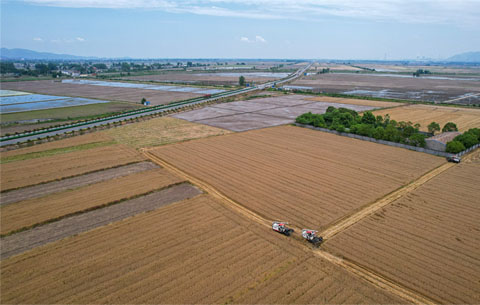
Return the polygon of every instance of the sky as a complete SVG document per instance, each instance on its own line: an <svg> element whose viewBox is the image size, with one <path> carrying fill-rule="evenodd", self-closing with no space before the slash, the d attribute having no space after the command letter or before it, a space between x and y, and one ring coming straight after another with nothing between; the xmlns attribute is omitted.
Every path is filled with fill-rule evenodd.
<svg viewBox="0 0 480 305"><path fill-rule="evenodd" d="M1 47L30 49L37 51L69 54L83 56L149 58L264 58L311 59L347 59L392 60L425 58L443 59L459 53L480 50L480 0L176 0L1 0Z"/></svg>

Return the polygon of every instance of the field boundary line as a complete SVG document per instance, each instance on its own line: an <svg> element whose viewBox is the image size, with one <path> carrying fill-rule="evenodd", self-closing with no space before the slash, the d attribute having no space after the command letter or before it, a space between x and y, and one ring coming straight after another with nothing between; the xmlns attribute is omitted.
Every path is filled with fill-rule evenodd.
<svg viewBox="0 0 480 305"><path fill-rule="evenodd" d="M362 267L353 262L347 261L323 250L317 250L306 246L301 237L292 236L293 239L298 241L303 246L302 248L311 250L315 256L319 257L351 273L361 279L377 287L412 303L419 304L436 304L436 302L432 301L405 287L404 287L392 280L389 280ZM250 219L269 228L272 226L270 221L251 210L234 201L214 188L209 184L186 173L180 169L148 151L156 148L143 148L139 150L148 158L164 168L185 179L200 188L213 197L229 204L229 207ZM454 164L447 163L449 166Z"/></svg>
<svg viewBox="0 0 480 305"><path fill-rule="evenodd" d="M245 207L231 199L214 188L214 187L203 181L190 175L146 150L147 149L141 149L141 152L148 158L162 167L169 170L178 176L186 180L199 187L209 194L213 197L225 202L229 203L232 208L248 218L253 220L256 222L271 228L271 221Z"/></svg>
<svg viewBox="0 0 480 305"><path fill-rule="evenodd" d="M375 201L349 216L345 217L326 229L320 234L325 240L333 237L337 234L347 229L358 222L397 200L416 189L435 177L454 166L454 163L445 163L423 175L410 183Z"/></svg>
<svg viewBox="0 0 480 305"><path fill-rule="evenodd" d="M379 287L380 289L385 290L410 302L416 304L437 304L437 302L418 294L418 293L407 288L363 267L353 262L345 260L323 250L318 250L313 253L335 265L347 270L348 272L352 273L375 286Z"/></svg>

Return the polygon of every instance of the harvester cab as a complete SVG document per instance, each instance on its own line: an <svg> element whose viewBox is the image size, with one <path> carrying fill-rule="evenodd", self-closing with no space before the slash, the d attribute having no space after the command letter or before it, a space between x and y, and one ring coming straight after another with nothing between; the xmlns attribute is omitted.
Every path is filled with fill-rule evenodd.
<svg viewBox="0 0 480 305"><path fill-rule="evenodd" d="M320 245L323 241L323 238L316 235L316 233L319 231L308 229L303 229L302 232L302 237L304 238L311 243L316 246Z"/></svg>
<svg viewBox="0 0 480 305"><path fill-rule="evenodd" d="M273 222L272 227L273 230L277 232L281 233L287 236L291 236L289 235L294 232L294 230L290 228L289 228L285 226L289 223L283 222Z"/></svg>

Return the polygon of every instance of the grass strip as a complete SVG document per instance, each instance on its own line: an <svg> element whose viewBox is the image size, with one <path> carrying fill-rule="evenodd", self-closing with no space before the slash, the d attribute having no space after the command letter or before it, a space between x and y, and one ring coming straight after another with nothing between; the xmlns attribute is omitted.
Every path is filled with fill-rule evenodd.
<svg viewBox="0 0 480 305"><path fill-rule="evenodd" d="M21 161L26 160L38 158L51 156L55 155L79 151L101 147L116 144L116 141L112 140L113 141L108 141L89 143L73 146L61 148L57 148L38 152L34 152L6 157L0 159L0 164L4 164L17 161Z"/></svg>
<svg viewBox="0 0 480 305"><path fill-rule="evenodd" d="M141 197L176 186L182 184L186 184L184 183L191 184L187 181L181 181L176 183L175 183L153 190L149 191L145 193L138 194L125 198L114 201L96 206L91 207L86 209L67 214L54 218L49 219L32 225L23 227L9 232L4 234L0 234L0 238L2 238L18 233L35 228L36 227L44 225L51 223L56 222L63 219L81 214L95 210L104 208L130 200L132 200Z"/></svg>

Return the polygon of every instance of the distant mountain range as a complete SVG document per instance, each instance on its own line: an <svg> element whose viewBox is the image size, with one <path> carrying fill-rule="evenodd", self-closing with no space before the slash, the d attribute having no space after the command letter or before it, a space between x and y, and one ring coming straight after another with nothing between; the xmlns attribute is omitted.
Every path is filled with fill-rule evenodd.
<svg viewBox="0 0 480 305"><path fill-rule="evenodd" d="M39 52L31 50L25 49L21 49L17 48L13 49L1 48L0 53L0 59L12 59L37 60L76 60L95 59L95 57L89 57L77 56L66 54L59 54L44 52Z"/></svg>
<svg viewBox="0 0 480 305"><path fill-rule="evenodd" d="M82 60L101 59L97 57L90 57L78 56L66 54L60 54L45 52L39 52L31 50L25 49L16 48L12 49L5 48L1 48L0 53L0 59L7 60ZM444 60L439 60L442 62L455 62L476 63L480 63L480 52L467 52L452 56ZM116 58L117 60L121 59L124 60L133 58Z"/></svg>
<svg viewBox="0 0 480 305"><path fill-rule="evenodd" d="M465 52L467 53L463 53L455 55L451 57L447 58L447 61L454 62L480 62L480 52Z"/></svg>

